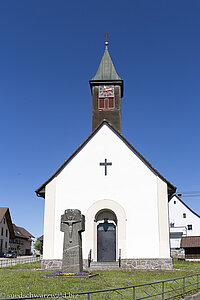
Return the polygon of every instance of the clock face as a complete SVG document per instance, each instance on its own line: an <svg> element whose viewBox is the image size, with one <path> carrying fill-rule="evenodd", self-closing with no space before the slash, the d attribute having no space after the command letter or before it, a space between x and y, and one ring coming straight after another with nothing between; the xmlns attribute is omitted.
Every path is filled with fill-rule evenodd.
<svg viewBox="0 0 200 300"><path fill-rule="evenodd" d="M103 86L99 86L99 98L114 97L114 85L101 85Z"/></svg>

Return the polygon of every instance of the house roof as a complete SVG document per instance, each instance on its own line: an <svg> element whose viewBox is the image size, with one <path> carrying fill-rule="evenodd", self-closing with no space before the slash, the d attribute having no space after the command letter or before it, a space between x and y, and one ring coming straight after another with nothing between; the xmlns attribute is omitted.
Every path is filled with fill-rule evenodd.
<svg viewBox="0 0 200 300"><path fill-rule="evenodd" d="M34 236L25 229L25 228L17 226L19 228L23 235L28 236L26 237L34 238Z"/></svg>
<svg viewBox="0 0 200 300"><path fill-rule="evenodd" d="M14 224L13 223L14 233L16 238L30 239L35 237L27 231L27 230L22 227L17 226Z"/></svg>
<svg viewBox="0 0 200 300"><path fill-rule="evenodd" d="M200 215L199 215L195 212L187 205L185 204L183 200L176 195L173 196L175 197L188 209L194 214L198 217L200 218ZM170 201L173 199L171 198L169 201Z"/></svg>
<svg viewBox="0 0 200 300"><path fill-rule="evenodd" d="M43 241L43 236L43 235L41 236L36 240Z"/></svg>
<svg viewBox="0 0 200 300"><path fill-rule="evenodd" d="M193 248L200 247L200 236L188 236L186 237L182 237L180 247L183 248Z"/></svg>
<svg viewBox="0 0 200 300"><path fill-rule="evenodd" d="M168 189L168 193L170 196L174 194L176 190L176 187L172 184L157 171L141 154L124 138L121 133L120 133L106 120L104 120L88 137L73 153L57 170L52 176L48 179L37 189L35 191L38 197L39 196L45 198L45 187L50 181L54 179L59 172L72 160L75 156L93 137L102 127L102 126L106 124L128 147L136 153L151 170L156 173L157 176L160 177L163 181L167 183Z"/></svg>
<svg viewBox="0 0 200 300"><path fill-rule="evenodd" d="M0 207L0 223L3 220L4 216L5 216L9 231L10 237L10 238L14 238L14 231L12 222L10 214L9 209L8 207Z"/></svg>
<svg viewBox="0 0 200 300"><path fill-rule="evenodd" d="M6 213L8 209L7 207L0 207L0 222L1 222Z"/></svg>

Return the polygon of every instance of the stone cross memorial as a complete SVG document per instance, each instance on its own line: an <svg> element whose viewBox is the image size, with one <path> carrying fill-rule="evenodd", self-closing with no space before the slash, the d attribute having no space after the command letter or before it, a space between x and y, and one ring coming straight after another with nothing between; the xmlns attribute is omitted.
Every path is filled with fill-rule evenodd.
<svg viewBox="0 0 200 300"><path fill-rule="evenodd" d="M81 272L83 268L82 249L82 241L81 232L85 231L85 216L81 214L81 211L77 209L67 209L61 217L61 231L64 232L63 254L62 267L62 271L65 272L77 273Z"/></svg>

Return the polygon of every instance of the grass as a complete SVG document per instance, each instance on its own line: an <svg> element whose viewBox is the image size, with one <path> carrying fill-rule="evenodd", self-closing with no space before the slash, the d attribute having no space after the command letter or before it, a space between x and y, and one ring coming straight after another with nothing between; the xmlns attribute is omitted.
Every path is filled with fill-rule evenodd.
<svg viewBox="0 0 200 300"><path fill-rule="evenodd" d="M28 269L32 270L36 269L40 269L41 262L39 261L36 262L28 263L21 264L23 263L19 263L15 265L6 267L7 271L8 269L11 270L17 270L15 269L23 270L21 269L25 270L29 270ZM0 268L0 270L2 270L5 268Z"/></svg>
<svg viewBox="0 0 200 300"><path fill-rule="evenodd" d="M40 267L40 262L36 262L27 264L20 264L10 267L0 269L0 298L27 295L34 294L49 294L70 293L97 290L121 287L165 280L189 275L191 274L200 273L200 263L189 262L174 260L174 267L181 270L165 271L130 271L126 270L112 271L99 271L99 276L91 278L70 278L46 277L45 274L49 272L47 271L36 270ZM132 291L120 291L124 298L125 299L130 299ZM91 295L91 299L104 299L109 294L99 295ZM107 299L117 299L120 295L115 292ZM87 295L78 297L78 299L87 299ZM139 294L143 292L140 290Z"/></svg>
<svg viewBox="0 0 200 300"><path fill-rule="evenodd" d="M187 261L175 259L173 260L174 262L174 268L188 270L192 270L197 272L195 273L200 273L200 261Z"/></svg>

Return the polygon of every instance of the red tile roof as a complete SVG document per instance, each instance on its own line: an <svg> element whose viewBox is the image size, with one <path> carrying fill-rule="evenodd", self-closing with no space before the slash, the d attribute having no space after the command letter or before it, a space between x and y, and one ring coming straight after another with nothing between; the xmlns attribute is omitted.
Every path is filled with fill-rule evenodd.
<svg viewBox="0 0 200 300"><path fill-rule="evenodd" d="M22 227L17 226L14 224L13 223L14 233L16 238L19 238L30 239L35 237L27 231L27 230Z"/></svg>

